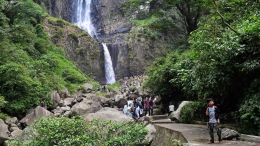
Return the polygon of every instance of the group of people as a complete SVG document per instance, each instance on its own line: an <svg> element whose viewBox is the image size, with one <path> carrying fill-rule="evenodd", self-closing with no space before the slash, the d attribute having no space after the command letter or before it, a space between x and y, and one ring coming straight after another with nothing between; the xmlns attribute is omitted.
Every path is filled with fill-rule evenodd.
<svg viewBox="0 0 260 146"><path fill-rule="evenodd" d="M149 115L149 116L153 115L153 108L155 100L151 97L146 97L143 101L142 97L139 101L137 97L137 99L134 99L132 109L133 109L134 117L134 118L139 119L141 116L146 115L144 116Z"/></svg>

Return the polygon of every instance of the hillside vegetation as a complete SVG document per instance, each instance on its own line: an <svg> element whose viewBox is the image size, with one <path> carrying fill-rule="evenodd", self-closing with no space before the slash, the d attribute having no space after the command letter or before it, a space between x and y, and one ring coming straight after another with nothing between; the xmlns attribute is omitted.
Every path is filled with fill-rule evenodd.
<svg viewBox="0 0 260 146"><path fill-rule="evenodd" d="M181 16L180 21L186 29L189 45L185 48L176 48L165 56L157 59L150 67L146 69L146 74L150 77L144 85L151 89L157 94L161 95L164 103L168 103L172 101L177 105L180 101L187 100L199 101L205 107L207 98L213 98L220 107L222 114L223 122L231 122L239 125L241 132L260 135L260 105L258 101L260 100L260 73L260 50L260 12L259 14L260 5L259 1L245 0L210 1L206 0L195 1L185 0L171 1L173 0L152 0L149 2L155 6L148 12L139 13L142 17L137 18L134 22L153 20L153 23L146 23L148 28L158 31L159 30L165 35L169 35L175 31L169 28L176 28L176 25L169 23L173 20L179 18L171 16L173 9ZM146 1L140 0L132 0L125 6L133 9L145 4ZM192 112L199 112L192 107ZM205 113L201 112L202 116Z"/></svg>
<svg viewBox="0 0 260 146"><path fill-rule="evenodd" d="M96 85L92 80L77 69L64 55L63 49L52 44L48 35L43 30L44 26L40 25L45 17L49 17L47 13L38 5L31 0L22 0L12 1L0 0L0 77L0 108L2 112L0 112L1 117L5 117L5 113L18 116L17 115L25 113L27 110L35 105L39 104L42 98L46 98L48 93L52 90L60 90L66 88L72 93L79 89L81 84L85 82L92 82Z"/></svg>

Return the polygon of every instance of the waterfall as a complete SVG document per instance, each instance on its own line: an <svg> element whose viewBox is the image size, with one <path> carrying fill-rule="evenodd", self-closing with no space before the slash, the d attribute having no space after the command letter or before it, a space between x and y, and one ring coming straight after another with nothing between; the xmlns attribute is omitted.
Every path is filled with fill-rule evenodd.
<svg viewBox="0 0 260 146"><path fill-rule="evenodd" d="M115 76L112 63L111 57L107 47L106 43L102 43L102 44L104 51L105 68L106 78L106 82L107 84L111 84L115 82Z"/></svg>
<svg viewBox="0 0 260 146"><path fill-rule="evenodd" d="M98 37L95 26L94 25L92 21L91 8L92 0L73 0L71 4L75 9L74 13L75 17L72 19L72 23L73 23L79 27L87 32L93 38L98 38ZM107 47L105 43L102 43L103 48L104 50L104 54L105 70L106 84L111 84L115 82L115 76L113 68L112 63L111 57Z"/></svg>
<svg viewBox="0 0 260 146"><path fill-rule="evenodd" d="M76 4L76 19L75 17L72 23L73 23L82 29L88 32L88 33L92 38L96 38L97 37L96 30L92 22L91 15L91 1L93 0L75 0Z"/></svg>

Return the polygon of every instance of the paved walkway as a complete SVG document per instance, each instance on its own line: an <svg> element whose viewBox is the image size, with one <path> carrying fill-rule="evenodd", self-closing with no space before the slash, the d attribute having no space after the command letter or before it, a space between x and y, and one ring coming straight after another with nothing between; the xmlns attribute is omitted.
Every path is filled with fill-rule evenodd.
<svg viewBox="0 0 260 146"><path fill-rule="evenodd" d="M206 125L202 125L186 124L182 124L173 123L169 124L154 124L156 125L167 128L172 130L181 132L186 139L187 139L188 143L184 144L184 146L203 146L216 145L219 143L209 144L208 145L209 139L209 134ZM237 141L227 140L223 140L224 143L220 145L227 146L260 146L260 142L256 141L251 141L253 142L247 141ZM217 137L214 138L217 139ZM218 142L217 140L216 142Z"/></svg>

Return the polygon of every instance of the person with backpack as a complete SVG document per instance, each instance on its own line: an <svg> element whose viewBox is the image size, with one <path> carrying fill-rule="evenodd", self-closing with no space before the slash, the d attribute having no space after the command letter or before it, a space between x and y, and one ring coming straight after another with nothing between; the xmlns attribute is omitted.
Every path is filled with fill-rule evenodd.
<svg viewBox="0 0 260 146"><path fill-rule="evenodd" d="M211 98L207 100L208 104L208 106L206 110L206 114L208 117L208 121L207 123L210 136L210 140L209 144L213 144L214 142L214 134L213 129L215 128L217 132L218 138L219 143L221 144L223 143L221 137L221 130L219 126L220 122L219 116L220 114L219 109L214 104L213 98L212 100Z"/></svg>

